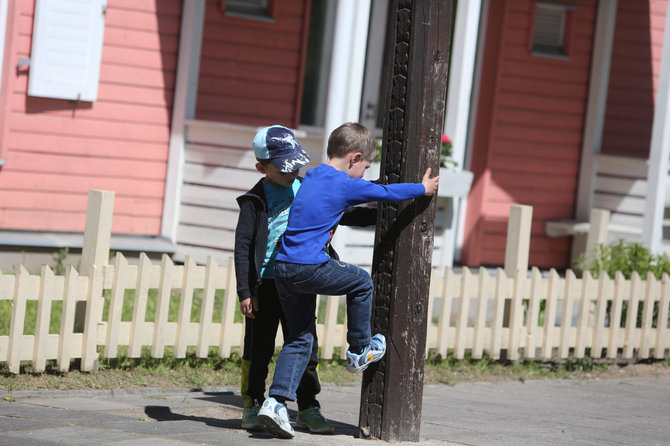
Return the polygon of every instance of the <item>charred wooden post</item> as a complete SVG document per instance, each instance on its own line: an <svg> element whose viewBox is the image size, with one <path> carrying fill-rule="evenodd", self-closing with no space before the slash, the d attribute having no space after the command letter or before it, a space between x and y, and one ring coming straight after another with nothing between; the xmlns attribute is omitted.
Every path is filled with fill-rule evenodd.
<svg viewBox="0 0 670 446"><path fill-rule="evenodd" d="M390 441L418 441L420 429L431 261L434 233L436 197L426 197L417 200L380 205L372 267L375 290L373 309L373 333L381 332L387 336L387 352L384 359L366 370L363 379L359 426L359 436ZM438 174L452 19L453 0L436 1L426 0L395 0L390 8L387 36L386 81L386 109L380 179L385 183L420 181L427 167L432 167L434 176Z"/></svg>

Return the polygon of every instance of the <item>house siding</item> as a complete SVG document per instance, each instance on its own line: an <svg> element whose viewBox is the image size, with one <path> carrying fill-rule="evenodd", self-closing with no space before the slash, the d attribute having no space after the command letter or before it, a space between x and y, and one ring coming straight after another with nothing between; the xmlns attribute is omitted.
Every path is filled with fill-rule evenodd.
<svg viewBox="0 0 670 446"><path fill-rule="evenodd" d="M273 22L262 21L226 16L219 8L220 0L208 0L206 4L195 119L255 126L273 124L280 124L295 128L299 125L301 95L310 5L310 0L288 0L276 1L276 16Z"/></svg>
<svg viewBox="0 0 670 446"><path fill-rule="evenodd" d="M84 230L87 197L91 189L102 189L116 192L112 231L116 233L156 235L160 233L171 117L182 5L181 0L108 0L107 5L100 77L97 102L89 103L27 96L29 69L16 69L19 58L30 58L34 0L19 0L10 5L7 50L4 61L3 84L0 100L5 105L0 115L2 153L7 164L0 169L0 229L79 232Z"/></svg>
<svg viewBox="0 0 670 446"><path fill-rule="evenodd" d="M613 47L601 152L608 154L644 158L648 158L652 131L654 109L659 75L666 13L668 2L656 0L618 1L616 24Z"/></svg>
<svg viewBox="0 0 670 446"><path fill-rule="evenodd" d="M504 264L507 224L511 204L533 205L530 263L542 267L569 265L570 240L549 238L544 235L545 221L572 217L574 209L589 78L590 61L597 2L593 0L576 0L570 38L569 61L531 56L529 49L536 2L528 0L508 0L489 3L487 30L471 168L475 177L468 205L462 262L472 266L484 264Z"/></svg>

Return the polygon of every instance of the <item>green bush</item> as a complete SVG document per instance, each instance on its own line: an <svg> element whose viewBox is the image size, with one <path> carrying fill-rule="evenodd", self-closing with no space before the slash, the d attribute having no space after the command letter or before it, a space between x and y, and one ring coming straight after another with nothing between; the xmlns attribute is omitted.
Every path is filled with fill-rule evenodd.
<svg viewBox="0 0 670 446"><path fill-rule="evenodd" d="M600 244L594 256L591 260L584 254L577 259L576 264L577 268L583 271L589 271L593 277L597 278L601 272L606 272L610 278L615 277L616 272L620 271L626 279L630 279L633 272L637 272L644 281L650 271L658 279L662 278L663 273L670 273L670 261L662 256L653 254L645 247L638 243L628 242L620 240L616 245L608 245Z"/></svg>
<svg viewBox="0 0 670 446"><path fill-rule="evenodd" d="M589 271L595 279L603 272L607 273L608 277L614 278L617 271L621 272L626 279L630 279L633 272L637 272L642 280L646 280L648 273L652 273L656 279L660 280L664 273L670 274L670 261L662 256L652 254L647 248L637 243L620 240L617 244L608 246L601 243L591 260L585 254L579 257L576 263L577 268L583 271ZM652 323L653 328L658 327L659 302L655 302L653 310ZM627 315L629 302L625 301L622 305L622 311L621 320L617 323L623 328ZM642 326L642 305L637 308L636 323L637 328ZM606 310L606 317L609 322L611 315L612 301L608 300Z"/></svg>

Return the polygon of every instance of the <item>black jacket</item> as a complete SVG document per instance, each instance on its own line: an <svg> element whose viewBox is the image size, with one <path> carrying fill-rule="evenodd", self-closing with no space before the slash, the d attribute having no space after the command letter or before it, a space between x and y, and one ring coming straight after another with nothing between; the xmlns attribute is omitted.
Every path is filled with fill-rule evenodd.
<svg viewBox="0 0 670 446"><path fill-rule="evenodd" d="M266 199L262 181L261 179L252 189L237 198L240 211L235 234L235 242L234 257L238 296L240 301L257 295L257 289L261 282L260 273L266 252L268 239L268 226L267 222L268 216ZM344 212L339 224L351 226L370 226L376 223L376 209L365 207L353 207ZM329 251L331 258L339 258L331 245Z"/></svg>

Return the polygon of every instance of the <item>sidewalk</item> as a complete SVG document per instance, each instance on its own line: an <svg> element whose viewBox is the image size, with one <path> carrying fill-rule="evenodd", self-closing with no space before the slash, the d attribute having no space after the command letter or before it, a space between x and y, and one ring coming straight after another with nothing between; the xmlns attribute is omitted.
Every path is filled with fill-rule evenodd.
<svg viewBox="0 0 670 446"><path fill-rule="evenodd" d="M356 438L360 393L359 385L325 386L320 398L325 416L332 421L337 432L329 436L319 436L297 431L294 440L277 440L264 433L250 433L240 429L241 400L237 391L223 388L194 391L187 389L141 389L110 391L86 391L0 392L0 419L0 445L24 446L67 445L161 446L166 445L260 445L282 441L297 445L371 445L370 441ZM464 383L455 386L427 385L424 390L420 443L395 443L408 445L670 445L670 378L631 379Z"/></svg>

